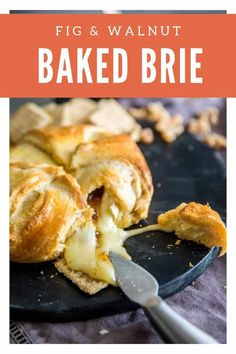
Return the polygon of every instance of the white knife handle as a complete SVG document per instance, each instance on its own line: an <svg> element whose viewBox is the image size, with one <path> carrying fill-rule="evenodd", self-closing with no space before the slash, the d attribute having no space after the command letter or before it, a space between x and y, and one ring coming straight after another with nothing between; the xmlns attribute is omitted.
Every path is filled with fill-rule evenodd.
<svg viewBox="0 0 236 354"><path fill-rule="evenodd" d="M148 303L145 303L144 309L145 313L153 326L168 343L191 344L216 344L218 343L214 338L202 331L179 315L168 306L160 297L152 298Z"/></svg>

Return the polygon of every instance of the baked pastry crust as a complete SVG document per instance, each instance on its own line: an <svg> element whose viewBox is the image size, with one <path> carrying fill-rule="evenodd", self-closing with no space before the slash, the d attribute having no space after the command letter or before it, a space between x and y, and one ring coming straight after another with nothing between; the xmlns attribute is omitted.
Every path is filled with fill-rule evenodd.
<svg viewBox="0 0 236 354"><path fill-rule="evenodd" d="M187 203L182 203L174 209L168 211L158 216L157 220L159 229L168 232L174 232L181 239L188 240L205 245L210 248L216 246L221 248L221 256L226 252L226 228L218 213L212 209L209 205L204 205L193 202Z"/></svg>
<svg viewBox="0 0 236 354"><path fill-rule="evenodd" d="M11 118L10 131L11 143L17 143L24 134L33 129L40 128L48 125L52 123L52 117L44 109L37 105L31 102L28 102L22 106L13 114Z"/></svg>
<svg viewBox="0 0 236 354"><path fill-rule="evenodd" d="M25 157L27 158L27 162L36 162L36 154L34 154L34 161L32 161L29 152L31 147L39 150L39 156L43 151L47 156L44 158L49 158L57 164L69 168L71 157L74 151L79 144L101 139L102 138L111 134L102 128L91 125L78 125L80 126L60 127L48 127L41 129L36 129L23 136L18 145L11 149L11 159L16 160L18 151L22 148L22 144L27 144L25 151ZM21 159L24 155L24 151L21 155ZM41 163L40 156L38 163Z"/></svg>
<svg viewBox="0 0 236 354"><path fill-rule="evenodd" d="M89 125L68 127L49 127L32 131L23 136L19 144L13 147L11 151L11 160L16 161L27 161L26 163L16 162L11 166L12 174L12 186L11 195L12 205L18 201L17 207L12 209L11 216L11 259L18 262L39 262L59 258L55 264L58 270L75 283L82 290L90 294L94 293L106 287L110 283L115 284L112 263L99 258L101 252L108 252L109 248L115 245L121 251L126 254L122 246L124 233L122 229L136 223L147 216L153 190L151 174L144 158L138 147L128 135L113 135L102 128ZM78 247L81 242L83 255L78 248L78 256L72 252L74 247ZM100 235L99 253L96 246L96 238ZM81 199L79 203L76 196L78 192ZM87 226L92 224L93 227L87 231ZM72 245L72 249L68 250L68 244ZM90 254L93 259L89 260Z"/></svg>
<svg viewBox="0 0 236 354"><path fill-rule="evenodd" d="M10 252L11 260L18 262L32 263L50 260L56 258L63 251L66 238L70 236L76 229L91 220L92 212L88 206L81 192L79 185L73 177L65 173L63 169L59 167L46 165L35 166L24 163L11 164L10 171L10 180L11 184L10 195Z"/></svg>
<svg viewBox="0 0 236 354"><path fill-rule="evenodd" d="M70 127L50 127L42 129L34 130L24 136L18 145L14 146L11 150L11 160L15 162L18 161L24 161L32 163L51 163L63 166L67 172L73 174L76 178L86 199L88 198L89 194L102 187L105 192L109 193L110 198L116 203L119 209L119 214L117 218L117 226L124 228L140 221L140 219L147 217L148 210L153 192L152 179L150 171L146 162L141 152L135 142L127 135L113 135L102 128L90 125L81 125Z"/></svg>
<svg viewBox="0 0 236 354"><path fill-rule="evenodd" d="M71 170L75 170L74 174L81 187L83 195L88 198L89 194L99 188L103 187L105 191L117 205L119 209L119 214L117 218L117 224L120 228L124 228L136 223L140 220L147 217L148 210L153 192L152 177L147 164L142 154L137 145L133 142L129 136L125 135L120 135L104 138L104 139L86 144L80 144L73 155L71 163Z"/></svg>

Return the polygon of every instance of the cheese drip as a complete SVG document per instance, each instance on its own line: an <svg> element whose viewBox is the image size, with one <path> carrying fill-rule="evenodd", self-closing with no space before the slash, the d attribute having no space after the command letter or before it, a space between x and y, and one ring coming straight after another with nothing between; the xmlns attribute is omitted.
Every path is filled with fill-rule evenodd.
<svg viewBox="0 0 236 354"><path fill-rule="evenodd" d="M69 267L74 270L81 271L87 274L92 278L105 281L113 285L116 285L115 271L109 258L109 252L112 250L129 259L131 258L123 246L125 240L130 237L148 231L159 230L158 225L153 225L134 230L126 231L117 227L115 222L119 212L117 205L112 200L107 193L104 193L96 226L91 222L82 229L78 230L74 234L66 243L66 247L64 257Z"/></svg>
<svg viewBox="0 0 236 354"><path fill-rule="evenodd" d="M116 205L106 193L104 193L97 220L96 227L92 222L81 229L75 232L73 236L66 242L66 247L64 257L69 267L74 270L81 271L87 274L92 278L105 281L113 285L116 285L115 273L111 262L108 256L110 250L113 250L125 257L130 258L123 246L124 241L127 237L127 232L117 227L115 221L119 211Z"/></svg>

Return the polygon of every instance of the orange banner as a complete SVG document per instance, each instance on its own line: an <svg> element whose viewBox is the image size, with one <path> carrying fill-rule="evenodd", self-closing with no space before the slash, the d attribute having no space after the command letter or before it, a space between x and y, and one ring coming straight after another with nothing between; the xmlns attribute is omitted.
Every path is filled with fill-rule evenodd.
<svg viewBox="0 0 236 354"><path fill-rule="evenodd" d="M169 97L236 97L236 48L235 44L236 28L236 15L207 15L166 15L136 15L112 15L68 14L63 15L53 14L41 14L11 15L0 15L0 43L1 47L0 64L0 97Z"/></svg>

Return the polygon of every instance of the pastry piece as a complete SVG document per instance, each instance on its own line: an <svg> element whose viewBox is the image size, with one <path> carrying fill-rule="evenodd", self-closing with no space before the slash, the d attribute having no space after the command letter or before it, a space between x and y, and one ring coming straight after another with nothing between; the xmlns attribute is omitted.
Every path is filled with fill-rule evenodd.
<svg viewBox="0 0 236 354"><path fill-rule="evenodd" d="M75 179L71 176L65 173L62 168L48 165L41 165L35 166L23 163L11 164L10 173L10 251L11 260L18 262L31 263L39 262L54 259L61 254L64 248L65 240L73 234L75 230L81 227L91 219L92 213L85 200Z"/></svg>
<svg viewBox="0 0 236 354"><path fill-rule="evenodd" d="M151 173L143 156L137 145L126 135L108 137L98 141L85 144L80 144L73 155L71 165L71 169L81 187L83 195L87 198L97 190L103 190L103 194L101 194L97 212L101 216L101 209L104 211L112 208L115 220L115 224L121 228L127 227L132 224L136 223L142 219L147 217L149 207L153 191Z"/></svg>
<svg viewBox="0 0 236 354"><path fill-rule="evenodd" d="M97 108L89 117L89 122L96 125L100 126L113 133L114 134L131 134L134 139L138 141L140 137L141 129L140 125L136 123L135 119L114 99L103 99L99 101Z"/></svg>
<svg viewBox="0 0 236 354"><path fill-rule="evenodd" d="M39 106L33 103L26 103L19 108L13 115L11 118L10 127L10 134L11 142L17 143L24 134L33 129L40 128L48 125L52 123L52 117L43 109Z"/></svg>
<svg viewBox="0 0 236 354"><path fill-rule="evenodd" d="M10 150L10 159L12 163L17 162L28 162L34 164L42 164L57 165L51 157L45 152L41 150L35 146L29 143L21 143L19 144L11 147Z"/></svg>
<svg viewBox="0 0 236 354"><path fill-rule="evenodd" d="M66 259L60 258L54 264L58 271L68 278L70 280L81 289L81 290L90 295L93 295L105 288L109 285L108 283L100 280L93 279L86 274L82 272L73 270L69 267L65 260Z"/></svg>
<svg viewBox="0 0 236 354"><path fill-rule="evenodd" d="M144 128L141 133L141 136L140 140L142 143L149 144L153 143L154 139L154 134L152 129L150 128Z"/></svg>
<svg viewBox="0 0 236 354"><path fill-rule="evenodd" d="M177 114L178 115L171 116L161 119L156 123L155 128L160 134L161 138L167 143L171 143L175 141L179 135L180 136L184 131L183 118L181 115Z"/></svg>
<svg viewBox="0 0 236 354"><path fill-rule="evenodd" d="M157 220L159 229L160 230L168 232L174 232L181 239L189 240L198 243L202 244L210 248L216 246L221 248L221 256L226 252L226 228L218 213L212 209L209 205L204 205L193 202L187 203L182 203L174 209L168 211L158 216Z"/></svg>
<svg viewBox="0 0 236 354"><path fill-rule="evenodd" d="M96 109L97 105L96 101L86 98L74 98L62 104L50 103L41 107L44 109L54 118L52 124L58 126L68 126L86 123L90 114Z"/></svg>
<svg viewBox="0 0 236 354"><path fill-rule="evenodd" d="M217 149L225 149L227 145L227 142L226 137L220 134L215 133L211 133L207 135L206 135L203 141L205 143L212 148Z"/></svg>
<svg viewBox="0 0 236 354"><path fill-rule="evenodd" d="M200 112L197 118L191 118L188 124L187 128L190 133L196 136L202 140L206 144L212 148L217 149L225 149L227 144L225 136L213 132L213 127L217 125L219 121L219 110L215 107L210 107L204 111Z"/></svg>
<svg viewBox="0 0 236 354"><path fill-rule="evenodd" d="M199 136L205 136L211 133L212 129L210 124L208 120L203 119L199 118L200 119L192 118L189 121L187 128L189 133Z"/></svg>
<svg viewBox="0 0 236 354"><path fill-rule="evenodd" d="M89 125L78 125L80 126L62 127L49 127L42 129L34 130L25 135L17 146L12 147L11 152L11 161L17 162L18 161L24 161L32 163L51 163L50 160L54 164L62 165L67 168L69 166L72 155L77 146L81 143L89 142L95 140L100 139L111 134L102 128Z"/></svg>
<svg viewBox="0 0 236 354"><path fill-rule="evenodd" d="M148 113L146 108L144 107L139 108L131 107L128 110L129 114L134 118L137 120L139 120L147 118Z"/></svg>
<svg viewBox="0 0 236 354"><path fill-rule="evenodd" d="M153 122L157 123L158 122L169 118L170 116L169 112L168 111L163 105L160 101L155 101L157 102L152 102L148 103L147 107L148 115L148 119Z"/></svg>

